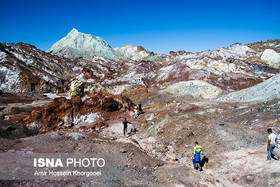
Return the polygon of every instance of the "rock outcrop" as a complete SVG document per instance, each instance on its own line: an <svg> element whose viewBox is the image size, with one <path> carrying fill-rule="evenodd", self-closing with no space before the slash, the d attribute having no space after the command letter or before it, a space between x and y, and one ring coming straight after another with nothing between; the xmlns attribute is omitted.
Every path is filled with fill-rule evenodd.
<svg viewBox="0 0 280 187"><path fill-rule="evenodd" d="M77 80L75 80L71 82L69 96L70 99L74 97L80 96L78 97L83 97L84 93L84 83Z"/></svg>
<svg viewBox="0 0 280 187"><path fill-rule="evenodd" d="M43 130L48 130L62 128L72 128L70 127L79 128L85 126L87 129L95 127L106 126L106 123L99 124L108 113L115 112L125 112L130 110L133 108L134 104L130 99L122 95L118 96L113 95L109 94L94 94L83 101L80 96L74 97L69 100L64 97L56 98L50 103L45 107L39 107L33 110L30 116L20 122L29 128L33 128Z"/></svg>

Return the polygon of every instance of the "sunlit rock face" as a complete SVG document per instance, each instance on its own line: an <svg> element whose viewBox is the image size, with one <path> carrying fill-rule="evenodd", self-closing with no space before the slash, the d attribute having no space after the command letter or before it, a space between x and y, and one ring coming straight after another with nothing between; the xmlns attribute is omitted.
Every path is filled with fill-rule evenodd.
<svg viewBox="0 0 280 187"><path fill-rule="evenodd" d="M51 55L45 52L38 49L34 46L27 44L22 43L14 44L0 43L0 90L7 92L63 92L67 91L68 80L71 76L70 71L71 73L72 64L66 59Z"/></svg>

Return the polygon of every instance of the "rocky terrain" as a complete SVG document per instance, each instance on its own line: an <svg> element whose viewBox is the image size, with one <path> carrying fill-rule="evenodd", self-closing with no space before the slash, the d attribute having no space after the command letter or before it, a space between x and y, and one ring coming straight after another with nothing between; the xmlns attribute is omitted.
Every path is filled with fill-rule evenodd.
<svg viewBox="0 0 280 187"><path fill-rule="evenodd" d="M155 186L279 186L280 162L275 160L266 161L267 128L271 127L276 134L280 133L279 123L280 117L280 84L279 70L280 40L272 40L247 44L236 43L229 47L195 53L191 53L183 51L171 52L167 55L150 52L139 46L133 47L129 45L113 49L102 38L80 33L74 28L67 36L58 42L46 53L29 44L0 44L0 79L1 83L0 102L0 140L1 172L8 171L0 174L1 186ZM62 178L15 178L12 173L23 172L19 167L7 167L12 164L10 160L15 154L37 154L80 153L106 157L106 166L101 177ZM193 169L191 158L195 140L199 142L209 160L202 172ZM141 102L144 111L138 117L134 115L133 107ZM131 122L128 126L128 135L124 136L122 122L125 118Z"/></svg>

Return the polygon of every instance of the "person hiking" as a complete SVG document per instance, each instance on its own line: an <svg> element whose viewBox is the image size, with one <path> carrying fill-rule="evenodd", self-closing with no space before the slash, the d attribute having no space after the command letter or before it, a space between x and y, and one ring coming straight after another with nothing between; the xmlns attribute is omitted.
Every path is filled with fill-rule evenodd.
<svg viewBox="0 0 280 187"><path fill-rule="evenodd" d="M126 117L123 122L123 129L124 137L127 131L127 124L133 124L131 122L127 121Z"/></svg>
<svg viewBox="0 0 280 187"><path fill-rule="evenodd" d="M268 137L267 152L268 154L267 159L270 160L271 160L272 154L278 158L279 160L280 158L279 156L274 150L276 146L276 143L277 139L275 134L273 133L271 128L269 128L268 130L267 128L268 135L269 133Z"/></svg>
<svg viewBox="0 0 280 187"><path fill-rule="evenodd" d="M141 102L139 102L138 107L139 113L141 114L143 110L142 111L142 106Z"/></svg>
<svg viewBox="0 0 280 187"><path fill-rule="evenodd" d="M138 105L135 105L134 108L135 117L136 119L139 115L139 109Z"/></svg>
<svg viewBox="0 0 280 187"><path fill-rule="evenodd" d="M203 170L200 164L201 162L201 156L204 155L203 151L201 146L199 146L197 141L196 140L194 149L193 153L192 162L193 160L194 169L196 169L196 170L200 169L200 171L204 171Z"/></svg>

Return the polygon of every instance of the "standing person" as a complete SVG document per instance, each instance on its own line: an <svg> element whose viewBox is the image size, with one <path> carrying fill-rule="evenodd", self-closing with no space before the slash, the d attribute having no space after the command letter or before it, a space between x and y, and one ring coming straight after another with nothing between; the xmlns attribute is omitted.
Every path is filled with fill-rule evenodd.
<svg viewBox="0 0 280 187"><path fill-rule="evenodd" d="M126 117L123 122L123 127L124 137L127 131L127 124L131 124L131 122L127 121Z"/></svg>
<svg viewBox="0 0 280 187"><path fill-rule="evenodd" d="M271 156L272 154L276 156L279 160L280 158L279 156L274 150L276 146L276 136L273 132L272 134L272 129L270 128L268 129L267 130L268 134L269 134L268 138L267 151L268 154L267 159L270 160L271 160Z"/></svg>
<svg viewBox="0 0 280 187"><path fill-rule="evenodd" d="M195 143L195 147L194 148L192 160L194 165L194 169L200 169L200 171L204 171L203 170L200 164L201 162L201 156L204 155L203 152L202 147L198 145L198 144L197 140Z"/></svg>
<svg viewBox="0 0 280 187"><path fill-rule="evenodd" d="M142 109L142 105L140 101L138 105L139 113L141 114L143 110Z"/></svg>
<svg viewBox="0 0 280 187"><path fill-rule="evenodd" d="M137 105L135 105L134 108L135 117L136 119L139 115L139 110L137 109L139 109Z"/></svg>

